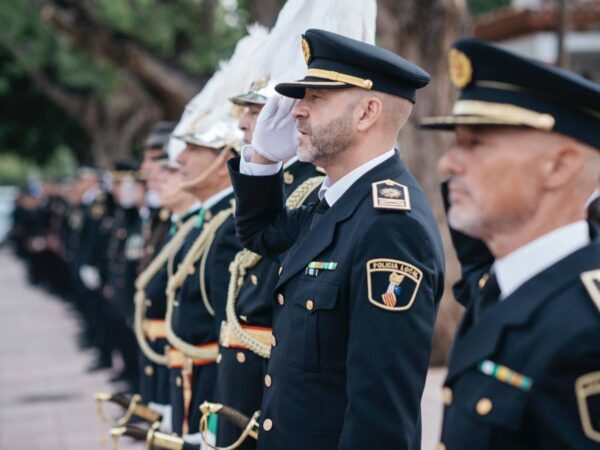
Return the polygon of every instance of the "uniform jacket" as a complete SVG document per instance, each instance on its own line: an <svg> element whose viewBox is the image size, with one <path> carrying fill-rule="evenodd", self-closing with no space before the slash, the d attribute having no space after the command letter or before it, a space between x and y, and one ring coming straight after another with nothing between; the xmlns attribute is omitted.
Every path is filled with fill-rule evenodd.
<svg viewBox="0 0 600 450"><path fill-rule="evenodd" d="M249 416L260 408L264 386L264 378L268 360L247 349L221 347L217 378L216 401L227 405ZM263 258L247 272L235 302L235 312L240 324L270 329L272 325L273 305L272 292L279 278L277 273L279 266L276 262ZM284 174L285 193L286 198L309 178L322 176L313 165L297 161L288 167ZM227 421L220 421L218 426L217 445L223 446L230 445L239 437L241 430ZM256 448L256 441L248 438L239 449ZM304 203L308 203L316 199L316 188Z"/></svg>
<svg viewBox="0 0 600 450"><path fill-rule="evenodd" d="M389 449L420 449L420 400L430 355L432 335L438 302L443 292L444 257L437 227L423 193L396 154L358 179L311 230L315 204L285 211L281 174L268 177L251 177L239 173L239 159L229 162L237 200L237 231L245 246L258 253L281 262L280 276L274 291L273 345L268 370L271 382L264 395L258 447L262 449ZM405 186L409 192L412 210L375 209L371 184L385 180ZM327 269L308 271L311 263L326 263ZM394 298L393 304L384 304L384 293Z"/></svg>

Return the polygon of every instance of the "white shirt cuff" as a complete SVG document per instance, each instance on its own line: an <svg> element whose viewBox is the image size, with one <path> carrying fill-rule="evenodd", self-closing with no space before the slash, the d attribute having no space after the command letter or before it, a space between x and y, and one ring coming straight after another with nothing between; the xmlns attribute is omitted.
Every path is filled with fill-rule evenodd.
<svg viewBox="0 0 600 450"><path fill-rule="evenodd" d="M240 173L245 175L256 176L270 176L276 174L281 170L282 164L281 162L270 164L258 164L250 162L252 155L256 149L251 145L242 146L240 164Z"/></svg>

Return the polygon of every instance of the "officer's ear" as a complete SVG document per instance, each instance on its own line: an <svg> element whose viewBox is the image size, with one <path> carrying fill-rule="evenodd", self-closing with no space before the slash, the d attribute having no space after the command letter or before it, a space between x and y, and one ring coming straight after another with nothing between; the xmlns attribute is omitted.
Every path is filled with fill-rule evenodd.
<svg viewBox="0 0 600 450"><path fill-rule="evenodd" d="M581 177L582 173L587 162L588 156L587 150L571 139L561 139L561 144L555 147L548 156L543 167L545 178L545 186L549 189L556 189L568 184Z"/></svg>
<svg viewBox="0 0 600 450"><path fill-rule="evenodd" d="M377 123L383 112L383 105L382 101L379 97L372 95L363 95L361 99L357 103L355 110L356 118L357 121L356 126L357 131L363 132L373 127Z"/></svg>

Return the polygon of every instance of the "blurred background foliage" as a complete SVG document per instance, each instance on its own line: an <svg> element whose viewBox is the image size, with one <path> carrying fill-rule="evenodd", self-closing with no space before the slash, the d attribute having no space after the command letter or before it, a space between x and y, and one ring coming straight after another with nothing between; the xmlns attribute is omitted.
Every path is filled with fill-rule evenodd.
<svg viewBox="0 0 600 450"><path fill-rule="evenodd" d="M219 61L229 56L237 40L243 36L247 25L256 21L271 26L284 0L1 0L0 5L0 144L0 155L7 154L0 170L7 173L1 180L23 179L21 167L36 165L42 168L68 153L74 162L107 165L113 160L136 151L138 143L152 121L165 118L176 120L189 93L196 92L211 75ZM471 14L481 14L509 4L510 0L472 0L467 2ZM106 136L124 136L118 127L126 127L124 117L132 117L134 112L147 111L132 134L110 140ZM143 69L144 64L156 64L176 72L172 79L155 79ZM140 53L148 59L132 63L134 54L138 60ZM131 48L137 49L138 53L131 53ZM182 88L173 88L178 82Z"/></svg>

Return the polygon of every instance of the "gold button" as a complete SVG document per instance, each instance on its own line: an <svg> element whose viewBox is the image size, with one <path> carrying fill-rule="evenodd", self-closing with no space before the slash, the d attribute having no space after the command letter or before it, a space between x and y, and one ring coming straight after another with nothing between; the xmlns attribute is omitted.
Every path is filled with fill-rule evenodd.
<svg viewBox="0 0 600 450"><path fill-rule="evenodd" d="M478 282L478 285L480 289L483 289L488 281L489 275L488 273L487 273L480 277L480 278Z"/></svg>
<svg viewBox="0 0 600 450"><path fill-rule="evenodd" d="M153 374L153 367L151 365L147 365L146 367L145 365L144 371L147 376L152 376Z"/></svg>
<svg viewBox="0 0 600 450"><path fill-rule="evenodd" d="M220 352L217 356L216 361L217 365L218 364L221 362L222 358L222 354Z"/></svg>
<svg viewBox="0 0 600 450"><path fill-rule="evenodd" d="M182 379L181 377L177 377L176 380L176 385L177 387L181 387L182 385Z"/></svg>
<svg viewBox="0 0 600 450"><path fill-rule="evenodd" d="M263 428L265 431L269 431L272 429L273 423L271 419L265 419L263 422Z"/></svg>
<svg viewBox="0 0 600 450"><path fill-rule="evenodd" d="M272 379L270 375L266 374L268 375L265 375L264 382L266 386L267 387L271 387L272 383Z"/></svg>
<svg viewBox="0 0 600 450"><path fill-rule="evenodd" d="M484 416L490 413L492 409L493 405L491 400L488 398L482 398L477 402L476 406L476 410L479 415Z"/></svg>
<svg viewBox="0 0 600 450"><path fill-rule="evenodd" d="M453 391L448 386L444 386L442 392L442 396L443 402L445 406L449 406L452 404L453 400Z"/></svg>
<svg viewBox="0 0 600 450"><path fill-rule="evenodd" d="M285 302L285 298L284 298L283 294L280 293L277 295L278 303L283 306Z"/></svg>
<svg viewBox="0 0 600 450"><path fill-rule="evenodd" d="M189 275L193 275L195 272L195 267L196 266L192 265L188 268L188 273Z"/></svg>
<svg viewBox="0 0 600 450"><path fill-rule="evenodd" d="M272 335L271 338L271 343L273 347L276 347L277 343L276 339L274 335Z"/></svg>
<svg viewBox="0 0 600 450"><path fill-rule="evenodd" d="M446 450L446 447L444 443L440 442L437 447L437 450Z"/></svg>
<svg viewBox="0 0 600 450"><path fill-rule="evenodd" d="M145 307L149 308L150 306L151 308L152 304L151 300L147 299L145 299L144 302Z"/></svg>
<svg viewBox="0 0 600 450"><path fill-rule="evenodd" d="M306 302L306 309L310 311L312 311L314 308L314 302L310 299L309 298Z"/></svg>
<svg viewBox="0 0 600 450"><path fill-rule="evenodd" d="M206 210L204 215L204 219L205 221L209 221L211 220L213 216L211 211L207 210Z"/></svg>
<svg viewBox="0 0 600 450"><path fill-rule="evenodd" d="M258 283L258 279L256 275L252 274L251 277L251 283L256 286Z"/></svg>
<svg viewBox="0 0 600 450"><path fill-rule="evenodd" d="M280 266L278 271L278 275L281 276L283 272L283 266Z"/></svg>
<svg viewBox="0 0 600 450"><path fill-rule="evenodd" d="M243 352L239 352L236 354L236 358L239 363L244 363L246 361L246 357L244 353Z"/></svg>
<svg viewBox="0 0 600 450"><path fill-rule="evenodd" d="M155 250L154 246L152 245L147 245L146 248L146 253L149 254L153 254Z"/></svg>

